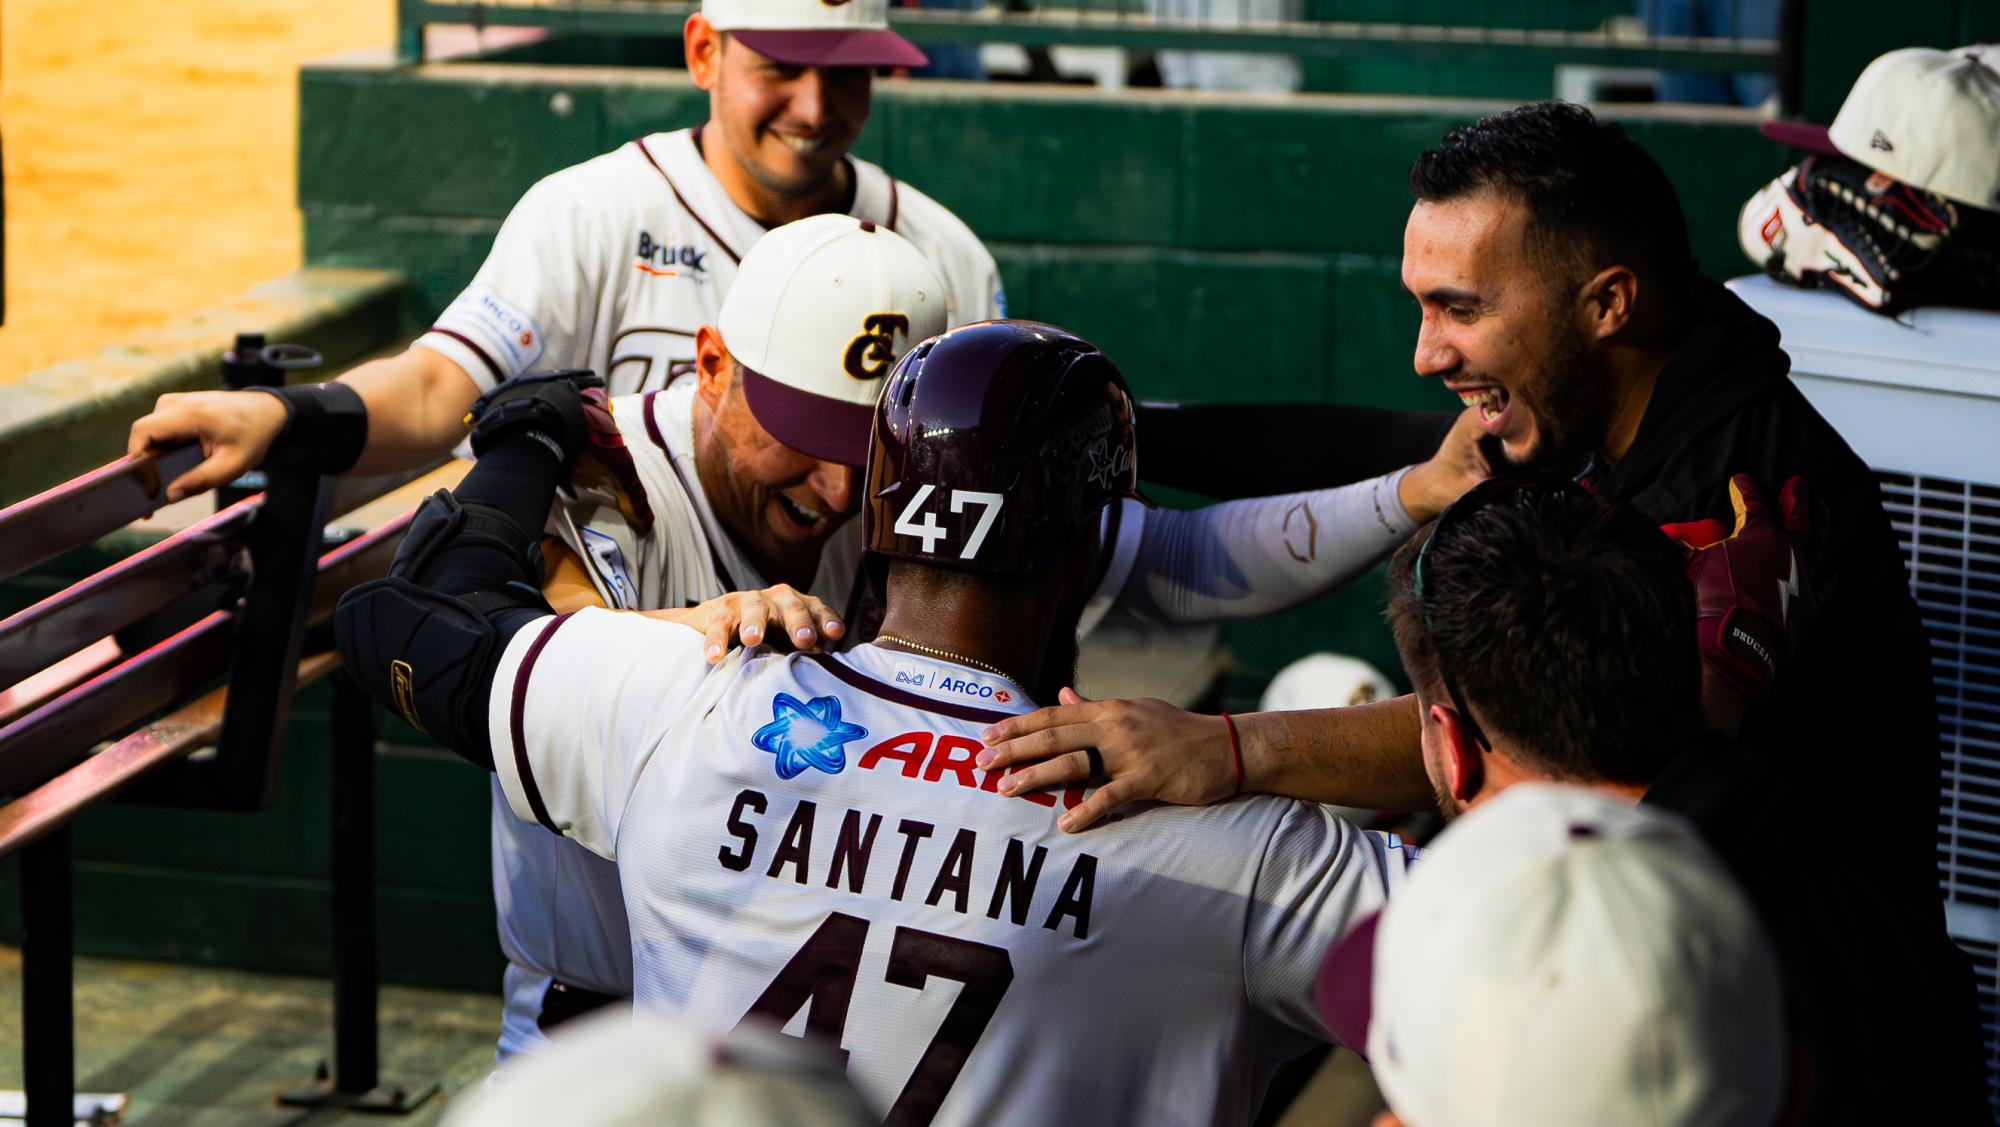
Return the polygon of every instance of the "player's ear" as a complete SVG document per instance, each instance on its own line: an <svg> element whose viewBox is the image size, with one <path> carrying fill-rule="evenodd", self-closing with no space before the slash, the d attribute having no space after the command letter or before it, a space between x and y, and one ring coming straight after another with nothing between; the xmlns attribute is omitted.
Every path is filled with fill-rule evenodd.
<svg viewBox="0 0 2000 1127"><path fill-rule="evenodd" d="M1434 702L1428 705L1431 720L1438 730L1445 785L1451 797L1461 803L1469 802L1483 788L1485 763L1481 749L1470 733L1460 714L1448 704Z"/></svg>
<svg viewBox="0 0 2000 1127"><path fill-rule="evenodd" d="M695 85L700 89L709 90L714 87L720 67L723 33L717 31L698 10L689 16L684 25L684 52L688 71Z"/></svg>
<svg viewBox="0 0 2000 1127"><path fill-rule="evenodd" d="M711 411L719 409L734 377L734 362L719 333L713 325L704 324L697 330L695 363L697 379L697 393Z"/></svg>
<svg viewBox="0 0 2000 1127"><path fill-rule="evenodd" d="M1632 269L1621 264L1614 264L1605 268L1584 284L1578 295L1579 308L1578 315L1585 333L1592 339L1602 341L1622 331L1632 322L1638 287L1638 278Z"/></svg>

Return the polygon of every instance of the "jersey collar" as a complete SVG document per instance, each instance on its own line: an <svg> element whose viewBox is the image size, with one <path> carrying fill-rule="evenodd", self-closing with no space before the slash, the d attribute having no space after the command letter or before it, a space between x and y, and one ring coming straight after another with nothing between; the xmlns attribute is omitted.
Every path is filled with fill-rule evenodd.
<svg viewBox="0 0 2000 1127"><path fill-rule="evenodd" d="M1037 706L1011 681L959 663L912 652L887 649L871 643L857 646L837 656L813 653L805 656L853 687L890 702L921 710L973 721L990 722L1034 710Z"/></svg>

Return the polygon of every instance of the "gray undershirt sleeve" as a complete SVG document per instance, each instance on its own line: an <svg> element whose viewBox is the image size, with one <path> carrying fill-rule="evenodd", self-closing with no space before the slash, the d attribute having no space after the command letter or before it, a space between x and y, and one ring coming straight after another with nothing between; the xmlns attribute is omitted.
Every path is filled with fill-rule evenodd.
<svg viewBox="0 0 2000 1127"><path fill-rule="evenodd" d="M1398 486L1408 467L1385 476L1331 489L1226 502L1194 510L1154 510L1146 513L1142 537L1130 577L1120 594L1115 612L1145 621L1189 623L1253 618L1295 607L1332 592L1382 561L1418 527L1399 501Z"/></svg>

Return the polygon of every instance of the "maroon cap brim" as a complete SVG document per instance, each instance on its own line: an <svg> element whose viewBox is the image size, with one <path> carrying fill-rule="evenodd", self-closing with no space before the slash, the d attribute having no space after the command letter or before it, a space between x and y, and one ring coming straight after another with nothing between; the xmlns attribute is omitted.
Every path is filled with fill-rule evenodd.
<svg viewBox="0 0 2000 1127"><path fill-rule="evenodd" d="M1341 1044L1366 1059L1367 1034L1372 1011L1372 987L1375 940L1381 914L1380 910L1370 915L1334 945L1325 958L1315 981L1315 1003L1332 1036Z"/></svg>
<svg viewBox="0 0 2000 1127"><path fill-rule="evenodd" d="M741 368L746 401L758 423L779 442L811 457L857 468L865 467L874 415L874 406L832 399L786 385L747 368Z"/></svg>
<svg viewBox="0 0 2000 1127"><path fill-rule="evenodd" d="M1800 122L1768 121L1759 124L1759 130L1764 136L1793 148L1809 152L1831 155L1840 155L1838 148L1831 143L1828 126Z"/></svg>
<svg viewBox="0 0 2000 1127"><path fill-rule="evenodd" d="M757 53L778 62L797 66L830 67L858 66L869 67L903 66L920 67L927 63L927 56L913 44L892 30L852 31L810 30L740 30L732 32L733 37Z"/></svg>

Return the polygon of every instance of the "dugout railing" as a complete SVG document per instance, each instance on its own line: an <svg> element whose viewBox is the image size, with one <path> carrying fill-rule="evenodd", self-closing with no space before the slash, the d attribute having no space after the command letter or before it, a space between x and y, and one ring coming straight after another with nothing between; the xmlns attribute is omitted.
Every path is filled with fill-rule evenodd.
<svg viewBox="0 0 2000 1127"><path fill-rule="evenodd" d="M300 686L331 676L334 1051L330 1063L281 1101L391 1111L412 1109L436 1090L433 1084L384 1084L377 1073L373 836L373 715L367 698L339 673L329 634L334 603L353 584L385 574L409 516L351 535L327 533L328 515L346 512L399 482L399 478L327 479L292 459L281 442L244 497L224 492L218 511L0 621L0 829L0 856L21 855L22 1040L27 1123L33 1126L73 1123L74 1051L71 824L80 814L111 801L240 812L260 811L272 801L293 696ZM166 485L201 460L192 443L117 461L0 511L0 580L10 579L149 516L164 506ZM267 348L244 368L273 379L300 356Z"/></svg>
<svg viewBox="0 0 2000 1127"><path fill-rule="evenodd" d="M921 45L985 45L1113 47L1131 50L1272 53L1362 63L1413 63L1443 66L1573 66L1775 76L1781 112L1792 113L1798 105L1805 0L1781 0L1775 34L1765 39L1647 33L1628 17L1633 5L1574 1L1541 5L1470 3L1458 6L1466 15L1487 17L1456 24L1431 22L1434 7L1406 3L1357 5L1318 0L957 0L924 7L892 0L888 20L897 31ZM618 37L676 35L682 21L701 6L684 0L397 0L397 56L406 63L425 62L427 26L539 27L557 33ZM1725 0L1727 22L1734 23L1734 0Z"/></svg>

